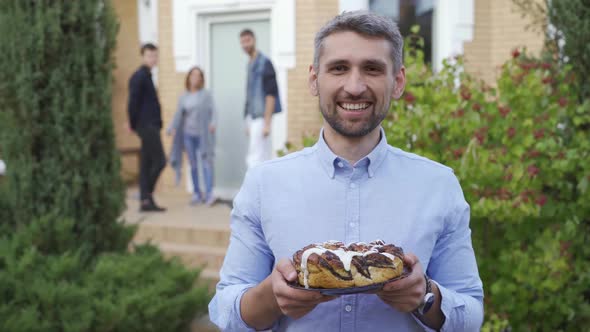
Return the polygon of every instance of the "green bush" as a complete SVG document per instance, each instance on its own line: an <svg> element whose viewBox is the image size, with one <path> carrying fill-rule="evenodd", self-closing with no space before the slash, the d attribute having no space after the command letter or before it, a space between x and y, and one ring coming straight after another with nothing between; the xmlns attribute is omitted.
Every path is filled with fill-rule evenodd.
<svg viewBox="0 0 590 332"><path fill-rule="evenodd" d="M409 84L403 98L392 103L392 110L383 125L390 144L427 157L452 167L460 180L472 211L473 239L486 294L486 331L498 331L510 325L515 331L579 331L581 326L590 326L590 270L587 263L590 258L590 249L586 244L590 239L590 163L590 135L586 129L590 122L590 101L578 104L578 86L573 67L557 66L554 62L528 57L522 50L514 50L512 59L504 64L496 86L488 86L463 72L461 58L447 61L441 71L435 74L424 64L420 50L408 49L406 53L407 79Z"/></svg>
<svg viewBox="0 0 590 332"><path fill-rule="evenodd" d="M192 287L199 271L188 271L177 260L165 261L157 249L148 245L138 246L133 253L112 253L100 255L93 264L87 265L83 263L81 250L67 250L61 254L51 255L44 254L36 244L42 244L46 239L45 233L51 225L57 225L52 230L58 238L68 241L75 241L70 231L73 222L66 220L56 221L38 220L8 237L0 237L0 331L13 332L41 332L64 331L79 332L186 331L192 318L205 311L210 297L206 289Z"/></svg>

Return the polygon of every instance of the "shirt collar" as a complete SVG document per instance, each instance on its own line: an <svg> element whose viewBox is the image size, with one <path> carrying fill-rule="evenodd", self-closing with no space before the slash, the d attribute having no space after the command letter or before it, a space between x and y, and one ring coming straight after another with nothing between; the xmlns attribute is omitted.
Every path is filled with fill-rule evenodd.
<svg viewBox="0 0 590 332"><path fill-rule="evenodd" d="M345 159L338 156L330 149L325 140L323 135L325 130L322 128L320 132L319 139L315 146L317 150L321 165L332 179L335 177L336 169L338 162ZM383 128L380 128L381 137L379 142L371 152L366 156L358 161L356 165L362 165L364 162L368 163L368 176L373 177L376 171L386 156L388 144Z"/></svg>
<svg viewBox="0 0 590 332"><path fill-rule="evenodd" d="M151 73L151 68L146 65L141 65L141 69L147 73L151 76L152 72Z"/></svg>

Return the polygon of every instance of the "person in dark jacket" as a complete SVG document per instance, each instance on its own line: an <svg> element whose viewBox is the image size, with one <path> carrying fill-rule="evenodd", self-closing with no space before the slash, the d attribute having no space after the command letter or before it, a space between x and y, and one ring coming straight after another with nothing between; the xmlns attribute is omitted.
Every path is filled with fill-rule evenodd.
<svg viewBox="0 0 590 332"><path fill-rule="evenodd" d="M153 197L153 192L157 181L166 163L166 159L160 135L162 121L160 104L152 78L151 70L158 64L158 48L154 45L149 43L141 46L142 65L131 77L129 81L129 91L128 112L130 129L141 138L140 186L140 196L141 200L140 211L148 212L155 211L166 211L156 204Z"/></svg>

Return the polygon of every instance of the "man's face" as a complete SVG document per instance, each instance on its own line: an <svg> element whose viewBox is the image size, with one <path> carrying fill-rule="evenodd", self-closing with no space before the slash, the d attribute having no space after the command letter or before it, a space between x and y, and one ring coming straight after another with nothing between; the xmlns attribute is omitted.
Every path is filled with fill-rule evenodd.
<svg viewBox="0 0 590 332"><path fill-rule="evenodd" d="M245 35L240 37L240 42L241 46L245 53L249 55L251 55L255 48L255 38L251 35L247 34Z"/></svg>
<svg viewBox="0 0 590 332"><path fill-rule="evenodd" d="M393 73L393 63L391 57L391 47L389 42L382 38L369 38L354 32L347 31L332 34L325 38L319 60L317 71L311 65L309 82L311 94L319 97L320 108L323 116L327 123L339 134L346 137L361 137L368 134L378 127L388 112L391 99L401 97L405 84L405 70L403 66L398 73Z"/></svg>
<svg viewBox="0 0 590 332"><path fill-rule="evenodd" d="M142 54L143 63L150 68L154 68L157 64L158 60L158 52L157 50L153 50L145 49L143 55Z"/></svg>

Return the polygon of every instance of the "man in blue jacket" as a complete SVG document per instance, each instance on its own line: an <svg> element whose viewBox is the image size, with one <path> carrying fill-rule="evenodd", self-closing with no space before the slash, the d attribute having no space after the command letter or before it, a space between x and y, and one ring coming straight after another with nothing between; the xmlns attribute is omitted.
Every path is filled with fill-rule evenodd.
<svg viewBox="0 0 590 332"><path fill-rule="evenodd" d="M272 156L272 146L270 136L272 115L281 111L281 105L279 100L276 76L274 68L270 60L256 48L256 40L253 31L249 29L244 29L240 34L240 44L245 53L249 56L247 86L247 90L245 110L249 139L249 145L246 160L248 169L264 161L269 160Z"/></svg>
<svg viewBox="0 0 590 332"><path fill-rule="evenodd" d="M129 91L128 112L130 129L134 131L141 138L140 187L140 196L141 200L140 211L147 212L160 212L166 210L156 204L153 198L153 192L157 181L161 172L165 166L166 160L160 134L162 123L160 104L152 78L151 70L158 64L158 50L155 45L148 43L141 47L142 65L131 77L129 83Z"/></svg>

